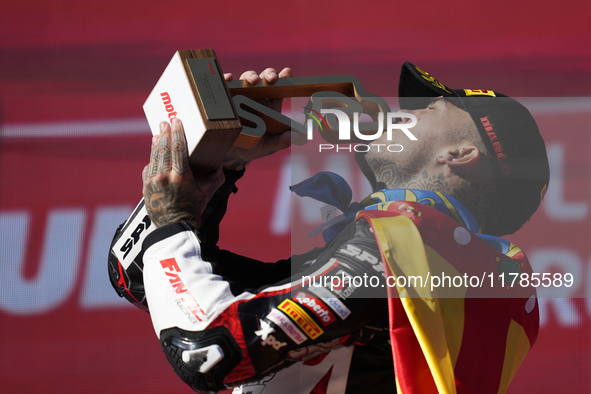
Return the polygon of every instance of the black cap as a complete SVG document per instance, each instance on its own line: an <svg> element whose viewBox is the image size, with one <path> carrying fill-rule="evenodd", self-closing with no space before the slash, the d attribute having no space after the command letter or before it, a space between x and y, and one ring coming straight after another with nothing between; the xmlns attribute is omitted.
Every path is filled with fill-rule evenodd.
<svg viewBox="0 0 591 394"><path fill-rule="evenodd" d="M402 109L411 109L426 108L431 98L442 96L457 106L466 110L471 115L490 156L495 164L497 183L503 209L499 226L490 234L501 235L514 233L527 221L539 206L546 192L549 180L549 167L545 144L534 119L528 110L516 100L494 91L478 89L452 89L443 84L424 71L409 62L405 62L402 68L399 84L399 101Z"/></svg>

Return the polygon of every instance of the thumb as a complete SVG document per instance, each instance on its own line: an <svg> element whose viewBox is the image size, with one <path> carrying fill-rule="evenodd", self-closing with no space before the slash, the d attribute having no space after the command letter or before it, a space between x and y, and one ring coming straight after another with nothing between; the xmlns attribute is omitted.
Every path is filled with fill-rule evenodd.
<svg viewBox="0 0 591 394"><path fill-rule="evenodd" d="M265 148L263 154L265 155L273 153L287 148L291 145L292 139L292 131L288 130L280 134L273 135L269 135L269 136L265 144Z"/></svg>
<svg viewBox="0 0 591 394"><path fill-rule="evenodd" d="M220 164L216 171L206 177L202 181L203 185L207 189L207 194L211 194L207 197L211 198L215 192L225 181L225 176L223 170L223 166L224 165Z"/></svg>

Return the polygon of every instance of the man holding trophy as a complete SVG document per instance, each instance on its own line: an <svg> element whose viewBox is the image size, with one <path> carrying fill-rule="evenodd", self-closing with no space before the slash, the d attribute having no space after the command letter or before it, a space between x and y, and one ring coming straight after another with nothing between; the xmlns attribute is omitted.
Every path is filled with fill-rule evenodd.
<svg viewBox="0 0 591 394"><path fill-rule="evenodd" d="M531 285L512 288L498 284L511 269L531 275L531 266L519 248L498 237L518 230L537 209L547 188L549 173L544 142L532 117L524 106L494 91L467 89L453 90L409 62L403 65L398 89L402 116L396 122L417 121L410 131L419 139L401 154L374 150L356 153L356 160L375 192L360 203L323 247L270 265L219 249L216 244L226 205L248 162L285 148L304 135L288 130L275 134L266 133L248 148L231 147L219 167L195 179L182 119L176 116L160 123L160 134L153 137L150 161L143 171L143 194L151 232L143 240L142 252L144 301L131 294L124 267L111 263L111 280L118 292L148 311L168 361L180 378L198 392L214 392L235 387L235 392L354 393L364 392L479 393L504 392L538 334L538 308L535 290ZM256 85L262 82L271 86L293 74L287 69L244 72L240 79ZM452 272L463 278L488 278L486 294L465 284L460 287L433 282ZM378 286L330 286L334 277L350 277L377 276ZM320 177L298 187L305 196L320 183L341 182ZM400 280L409 277L423 277L433 275L429 286ZM375 142L386 142L386 133Z"/></svg>

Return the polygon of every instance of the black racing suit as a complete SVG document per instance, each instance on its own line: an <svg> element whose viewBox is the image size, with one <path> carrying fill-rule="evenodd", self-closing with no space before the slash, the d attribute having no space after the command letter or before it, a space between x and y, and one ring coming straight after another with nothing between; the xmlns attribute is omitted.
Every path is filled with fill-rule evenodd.
<svg viewBox="0 0 591 394"><path fill-rule="evenodd" d="M226 181L206 208L202 227L195 232L188 225L181 223L164 226L151 233L144 242L144 278L147 298L154 326L169 361L182 380L198 391L216 391L253 381L300 362L310 362L326 353L341 347L354 347L347 376L346 393L375 392L396 392L388 327L388 305L386 297L384 268L375 239L368 224L363 220L349 225L342 233L324 247L271 264L240 256L218 248L219 224L225 213L229 196L243 172L226 171ZM362 286L354 277L378 276L379 286ZM335 287L334 277L343 279Z"/></svg>

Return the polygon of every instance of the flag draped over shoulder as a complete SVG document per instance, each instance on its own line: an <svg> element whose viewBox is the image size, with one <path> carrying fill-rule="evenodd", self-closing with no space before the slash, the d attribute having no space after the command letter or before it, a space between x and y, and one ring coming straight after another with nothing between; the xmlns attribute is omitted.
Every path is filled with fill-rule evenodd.
<svg viewBox="0 0 591 394"><path fill-rule="evenodd" d="M398 394L460 393L493 394L505 392L525 356L537 338L539 326L539 313L536 290L530 283L532 268L520 249L504 239L480 233L480 226L472 214L457 200L440 192L404 189L384 189L373 193L359 203L351 203L350 187L341 176L324 172L293 186L291 190L301 196L311 197L332 205L344 212L341 218L332 219L336 223L324 229L323 236L328 242L352 220L366 220L370 223L380 250L387 274L391 339Z"/></svg>
<svg viewBox="0 0 591 394"><path fill-rule="evenodd" d="M388 201L357 213L357 220L368 220L374 232L389 276L388 283L390 331L398 392L403 394L428 393L505 393L523 359L535 341L539 326L539 314L535 288L528 282L520 281L521 272L531 277L532 269L521 251L507 241L494 237L478 235L461 224L461 220L418 202L408 201Z"/></svg>

